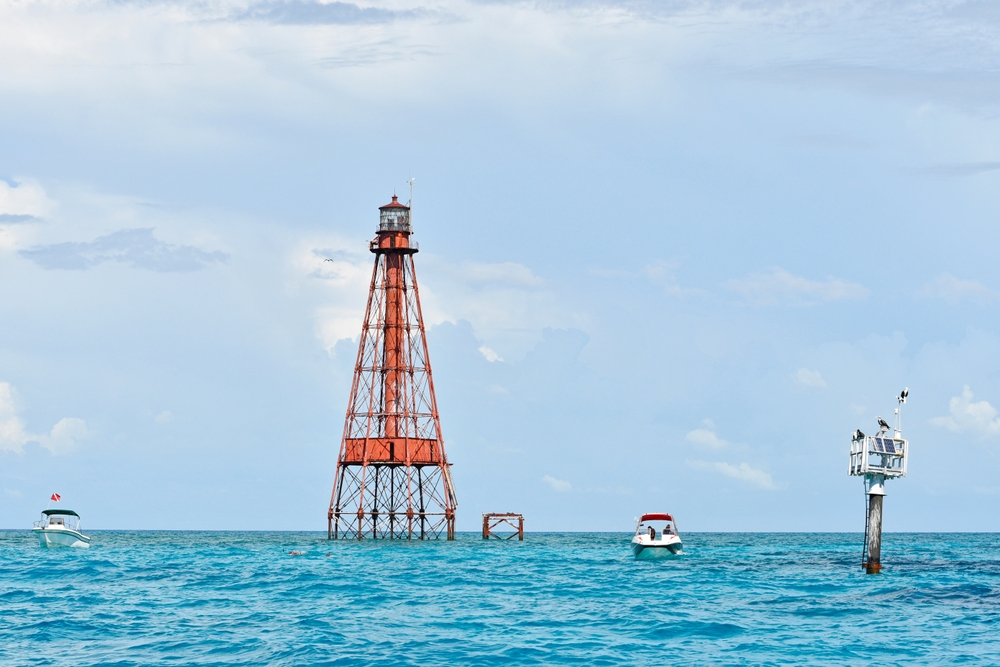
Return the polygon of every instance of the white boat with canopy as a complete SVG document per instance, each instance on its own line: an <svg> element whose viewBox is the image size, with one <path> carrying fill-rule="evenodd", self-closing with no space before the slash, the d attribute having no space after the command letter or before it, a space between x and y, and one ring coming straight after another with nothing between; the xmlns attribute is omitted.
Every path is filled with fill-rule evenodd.
<svg viewBox="0 0 1000 667"><path fill-rule="evenodd" d="M34 524L33 532L38 536L41 547L62 547L89 548L91 538L80 532L80 517L75 511L66 509L47 509L42 512L42 518Z"/></svg>
<svg viewBox="0 0 1000 667"><path fill-rule="evenodd" d="M648 513L638 518L636 532L631 542L631 548L636 560L651 560L672 558L683 554L682 543L677 530L676 523L670 514L662 513Z"/></svg>

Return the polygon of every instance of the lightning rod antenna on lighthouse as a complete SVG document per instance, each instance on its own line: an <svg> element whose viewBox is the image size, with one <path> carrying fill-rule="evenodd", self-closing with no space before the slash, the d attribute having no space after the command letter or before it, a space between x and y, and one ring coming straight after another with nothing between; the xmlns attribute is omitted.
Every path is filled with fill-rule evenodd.
<svg viewBox="0 0 1000 667"><path fill-rule="evenodd" d="M413 216L413 188L417 178L411 177L406 181L409 187L409 199L407 205L409 208L410 223L412 228Z"/></svg>

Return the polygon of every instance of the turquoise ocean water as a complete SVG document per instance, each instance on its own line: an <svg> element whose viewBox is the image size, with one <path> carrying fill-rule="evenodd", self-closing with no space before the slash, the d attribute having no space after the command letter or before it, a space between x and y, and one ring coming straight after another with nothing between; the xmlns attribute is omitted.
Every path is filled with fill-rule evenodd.
<svg viewBox="0 0 1000 667"><path fill-rule="evenodd" d="M680 664L1000 664L1000 534L885 535L882 576L865 576L860 569L861 534L684 534L687 556L674 561L638 562L630 559L627 534L527 534L525 542L485 542L475 534L461 534L454 543L329 543L318 533L164 532L94 532L91 550L43 550L28 531L0 531L0 665L436 665L553 664L563 665Z"/></svg>

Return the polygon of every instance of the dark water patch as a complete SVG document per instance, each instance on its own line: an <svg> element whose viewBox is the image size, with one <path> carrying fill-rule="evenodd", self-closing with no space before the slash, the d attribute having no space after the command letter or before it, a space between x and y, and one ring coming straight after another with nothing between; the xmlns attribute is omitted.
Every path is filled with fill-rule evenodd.
<svg viewBox="0 0 1000 667"><path fill-rule="evenodd" d="M866 617L870 615L870 611L853 606L846 605L836 606L820 606L815 604L800 607L793 612L796 616L809 617L838 618L843 617Z"/></svg>
<svg viewBox="0 0 1000 667"><path fill-rule="evenodd" d="M965 605L970 604L992 606L1000 609L1000 587L995 587L982 583L966 583L950 585L938 585L931 582L922 587L906 587L881 594L879 598L891 604L936 604Z"/></svg>
<svg viewBox="0 0 1000 667"><path fill-rule="evenodd" d="M745 632L745 628L735 624L714 622L696 621L687 621L678 623L661 624L642 633L642 637L654 640L666 640L687 637L703 637L712 639L727 638L737 636Z"/></svg>
<svg viewBox="0 0 1000 667"><path fill-rule="evenodd" d="M0 591L0 604L9 605L21 602L26 602L31 600L36 597L36 593L32 590L28 589L10 589L12 590Z"/></svg>

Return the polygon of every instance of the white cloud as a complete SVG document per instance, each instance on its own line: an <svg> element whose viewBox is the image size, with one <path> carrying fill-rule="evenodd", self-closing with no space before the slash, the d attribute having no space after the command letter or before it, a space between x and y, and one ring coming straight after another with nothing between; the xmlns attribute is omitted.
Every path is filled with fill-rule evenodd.
<svg viewBox="0 0 1000 667"><path fill-rule="evenodd" d="M47 269L87 269L108 263L121 263L133 267L165 272L192 270L227 261L228 255L215 249L222 243L239 245L258 242L252 233L243 238L211 232L213 226L222 226L228 214L217 211L199 212L186 207L174 208L156 201L127 195L106 194L82 185L47 178L45 187L58 195L58 205L50 200L17 209L36 212L18 224L7 224L13 215L0 210L0 249L18 251L19 256ZM27 188L32 182L20 183L14 192ZM34 187L42 194L41 185ZM30 224L44 220L46 224Z"/></svg>
<svg viewBox="0 0 1000 667"><path fill-rule="evenodd" d="M23 423L18 416L14 401L14 388L8 383L0 381L0 450L19 452L23 451L23 445L30 439L25 432Z"/></svg>
<svg viewBox="0 0 1000 667"><path fill-rule="evenodd" d="M336 304L319 308L316 312L317 334L327 352L332 352L338 341L346 339L356 340L361 331L371 278L372 256L365 256L354 250L364 247L364 242L350 242L337 239L328 239L320 243L305 244L299 248L292 261L296 275L319 279L318 283L326 296Z"/></svg>
<svg viewBox="0 0 1000 667"><path fill-rule="evenodd" d="M465 261L453 269L457 276L467 283L482 284L505 285L519 287L537 287L542 285L544 281L533 273L530 268L513 262L493 263L481 263Z"/></svg>
<svg viewBox="0 0 1000 667"><path fill-rule="evenodd" d="M186 272L198 270L215 263L226 263L230 255L220 251L207 252L193 246L166 243L154 237L154 228L121 229L88 242L64 242L37 246L19 251L20 255L49 270L85 270L109 261L123 263L132 268L138 268L161 272Z"/></svg>
<svg viewBox="0 0 1000 667"><path fill-rule="evenodd" d="M49 434L35 435L28 433L18 414L14 399L16 392L9 383L0 382L0 451L23 452L24 445L28 442L36 442L56 455L64 454L74 450L78 440L84 438L89 434L84 420L76 418L63 418L53 426Z"/></svg>
<svg viewBox="0 0 1000 667"><path fill-rule="evenodd" d="M956 303L963 300L970 300L982 303L989 302L1000 298L1000 293L989 288L976 281L959 279L947 273L943 273L932 281L925 284L918 290L917 296L942 299L951 303Z"/></svg>
<svg viewBox="0 0 1000 667"><path fill-rule="evenodd" d="M29 216L35 218L43 218L55 208L55 204L47 196L42 186L33 180L23 181L17 181L12 185L0 179L0 215L13 216Z"/></svg>
<svg viewBox="0 0 1000 667"><path fill-rule="evenodd" d="M744 481L763 489L772 490L778 489L771 476L766 472L752 467L745 462L738 465L734 465L724 462L713 462L694 460L686 460L689 466L696 469L716 472L725 476Z"/></svg>
<svg viewBox="0 0 1000 667"><path fill-rule="evenodd" d="M720 449L727 446L728 442L718 437L710 420L706 420L706 424L709 428L701 428L690 431L685 436L688 441L700 445L713 449Z"/></svg>
<svg viewBox="0 0 1000 667"><path fill-rule="evenodd" d="M675 273L679 265L672 262L657 261L647 265L642 270L642 274L652 283L662 288L668 296L681 297L700 293L700 290L688 288L682 288L678 283Z"/></svg>
<svg viewBox="0 0 1000 667"><path fill-rule="evenodd" d="M484 347L493 351L499 359L516 358L536 345L544 327L562 328L580 327L582 323L578 317L569 313L564 301L558 299L541 278L537 276L526 266L509 262L501 263L484 263L464 262L454 265L433 254L417 259L423 313L427 327L444 322L468 321Z"/></svg>
<svg viewBox="0 0 1000 667"><path fill-rule="evenodd" d="M53 427L47 436L40 436L36 439L44 447L56 455L71 453L76 447L77 441L88 436L89 432L84 420L76 418L63 418Z"/></svg>
<svg viewBox="0 0 1000 667"><path fill-rule="evenodd" d="M568 326L576 323L552 315L559 310L552 294L543 289L544 281L525 266L511 262L497 263L464 262L454 265L432 255L416 259L422 309L426 328L444 322L469 321L478 335L486 339L479 351L490 361L502 361L505 355L497 351L497 346L509 343L511 338L524 340L517 352L525 351L535 344L539 332L546 326ZM360 333L371 280L372 257L353 252L351 248L360 244L336 240L323 247L315 245L301 247L293 262L301 274L321 279L335 304L317 310L318 334L327 350L332 350L338 341L348 338L355 340Z"/></svg>
<svg viewBox="0 0 1000 667"><path fill-rule="evenodd" d="M830 278L825 281L815 281L792 274L776 266L768 274L752 274L746 278L729 280L726 284L729 288L745 297L749 302L761 305L771 305L779 303L789 303L801 305L808 305L823 302L861 299L869 295L869 290L861 285Z"/></svg>
<svg viewBox="0 0 1000 667"><path fill-rule="evenodd" d="M4 492L5 496L10 497L8 498L18 499L22 498L22 493L16 489L12 489L4 488Z"/></svg>
<svg viewBox="0 0 1000 667"><path fill-rule="evenodd" d="M997 417L997 410L986 401L972 402L973 394L968 386L965 386L961 396L951 398L949 402L949 416L935 418L930 421L935 425L943 427L954 432L970 432L986 437L1000 434L1000 421Z"/></svg>
<svg viewBox="0 0 1000 667"><path fill-rule="evenodd" d="M572 490L571 482L557 479L549 475L546 475L541 479L550 486L555 492L568 492Z"/></svg>
<svg viewBox="0 0 1000 667"><path fill-rule="evenodd" d="M354 251L365 246L361 243L353 244L337 240L334 248L323 248L305 247L301 248L295 259L295 263L299 268L312 277L329 281L332 287L363 287L366 291L370 283L372 267L372 255L366 256Z"/></svg>
<svg viewBox="0 0 1000 667"><path fill-rule="evenodd" d="M328 352L332 352L338 341L345 339L356 340L361 333L364 316L364 300L362 300L362 306L358 308L338 308L334 307L318 309L317 315L319 322L319 336Z"/></svg>
<svg viewBox="0 0 1000 667"><path fill-rule="evenodd" d="M564 307L545 286L545 282L527 266L511 262L495 263L460 262L450 263L438 256L420 253L415 260L424 322L427 328L445 322L469 321L482 344L480 351L489 361L499 361L520 355L534 347L544 327L564 328L581 326L578 318L566 314ZM337 342L344 339L356 340L360 333L370 285L373 255L355 251L366 246L366 242L327 238L322 243L316 242L300 245L291 261L297 277L307 276L327 294L328 305L316 310L317 334L327 351L332 351Z"/></svg>
<svg viewBox="0 0 1000 667"><path fill-rule="evenodd" d="M804 387L821 388L826 387L826 383L818 370L814 371L805 368L801 368L792 376L796 383Z"/></svg>
<svg viewBox="0 0 1000 667"><path fill-rule="evenodd" d="M490 362L503 361L503 358L498 355L495 351L484 345L478 348L478 351Z"/></svg>
<svg viewBox="0 0 1000 667"><path fill-rule="evenodd" d="M164 425L170 423L174 418L173 414L168 410L166 410L161 412L161 413L154 417L154 421L158 424Z"/></svg>

